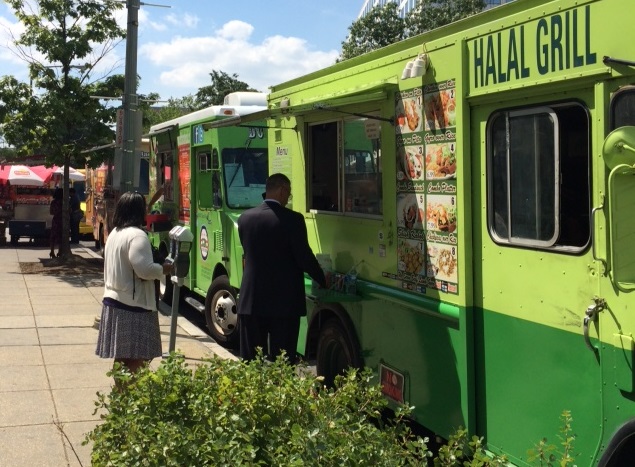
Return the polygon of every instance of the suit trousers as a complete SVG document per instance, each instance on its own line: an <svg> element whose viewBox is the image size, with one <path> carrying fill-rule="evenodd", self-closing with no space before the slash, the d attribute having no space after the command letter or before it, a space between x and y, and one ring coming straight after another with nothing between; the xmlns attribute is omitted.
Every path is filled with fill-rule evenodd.
<svg viewBox="0 0 635 467"><path fill-rule="evenodd" d="M247 360L253 360L256 356L256 348L261 347L265 356L270 360L275 360L284 350L290 363L295 364L297 360L297 346L300 323L300 316L289 317L269 316L240 315L239 325L240 341L240 358Z"/></svg>

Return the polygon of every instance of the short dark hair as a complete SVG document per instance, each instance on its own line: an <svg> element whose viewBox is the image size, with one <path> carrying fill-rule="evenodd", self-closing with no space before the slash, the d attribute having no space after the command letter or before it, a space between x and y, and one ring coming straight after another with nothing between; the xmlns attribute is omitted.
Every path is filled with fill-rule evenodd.
<svg viewBox="0 0 635 467"><path fill-rule="evenodd" d="M120 229L133 226L138 227L142 226L145 222L146 204L145 196L137 192L127 192L122 194L116 205L113 220L113 227Z"/></svg>
<svg viewBox="0 0 635 467"><path fill-rule="evenodd" d="M266 181L266 191L269 192L279 188L284 187L290 186L291 183L289 178L285 175L281 173L276 173L269 176Z"/></svg>

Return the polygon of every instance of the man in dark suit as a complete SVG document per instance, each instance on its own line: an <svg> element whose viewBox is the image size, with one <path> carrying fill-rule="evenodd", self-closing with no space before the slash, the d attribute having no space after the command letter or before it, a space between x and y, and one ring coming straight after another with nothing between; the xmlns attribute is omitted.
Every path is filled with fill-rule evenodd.
<svg viewBox="0 0 635 467"><path fill-rule="evenodd" d="M274 359L284 350L290 362L295 363L297 358L296 351L301 316L306 315L304 272L308 273L316 282L325 288L325 276L308 243L307 231L303 216L285 207L291 195L290 180L284 174L277 173L267 177L265 199L262 204L243 213L238 220L238 230L245 256L245 265L238 306L240 318L240 356L248 361L254 358L258 346L268 358Z"/></svg>

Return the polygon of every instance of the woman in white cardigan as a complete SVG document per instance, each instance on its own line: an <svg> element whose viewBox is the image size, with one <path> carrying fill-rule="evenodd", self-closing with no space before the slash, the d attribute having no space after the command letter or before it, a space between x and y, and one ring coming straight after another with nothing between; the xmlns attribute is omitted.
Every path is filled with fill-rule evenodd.
<svg viewBox="0 0 635 467"><path fill-rule="evenodd" d="M158 313L156 307L154 280L159 279L170 273L171 267L169 263L158 264L153 261L151 246L146 233L141 227L144 223L146 210L145 198L139 193L128 192L121 196L116 206L113 218L113 230L109 233L104 251L104 296L96 354L103 358L114 358L115 364L120 363L132 373L162 354Z"/></svg>

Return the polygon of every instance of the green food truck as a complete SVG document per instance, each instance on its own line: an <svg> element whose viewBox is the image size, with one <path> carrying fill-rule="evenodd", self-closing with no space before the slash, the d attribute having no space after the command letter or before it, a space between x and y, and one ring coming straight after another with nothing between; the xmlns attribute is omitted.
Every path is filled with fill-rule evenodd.
<svg viewBox="0 0 635 467"><path fill-rule="evenodd" d="M304 215L312 246L330 276L331 286L324 291L307 286L308 319L300 348L328 383L347 366L373 367L388 399L414 405L414 420L445 438L461 425L486 439L488 450L507 455L513 464L528 465L527 451L545 437L557 444L563 410L572 413L577 465L628 465L635 460L635 392L633 368L635 317L635 35L631 0L520 0L272 87L266 110L240 120L242 125L265 117L269 136L269 172L285 172L292 181L292 208Z"/></svg>
<svg viewBox="0 0 635 467"><path fill-rule="evenodd" d="M261 203L268 171L268 153L266 128L253 125L248 129L232 125L243 116L266 108L266 94L250 92L237 92L226 96L224 105L212 106L151 127L149 134L151 141L150 167L151 193L163 193L147 218L151 241L163 256L167 256L170 246L168 232L173 225L183 225L189 227L194 235L194 241L189 272L184 282L188 302L205 314L207 326L213 338L221 344L230 347L238 343L236 298L242 275L242 249L238 237L236 220L244 210ZM172 283L167 275L161 286L162 299L171 305L172 295ZM221 123L221 128L207 129L212 122Z"/></svg>

